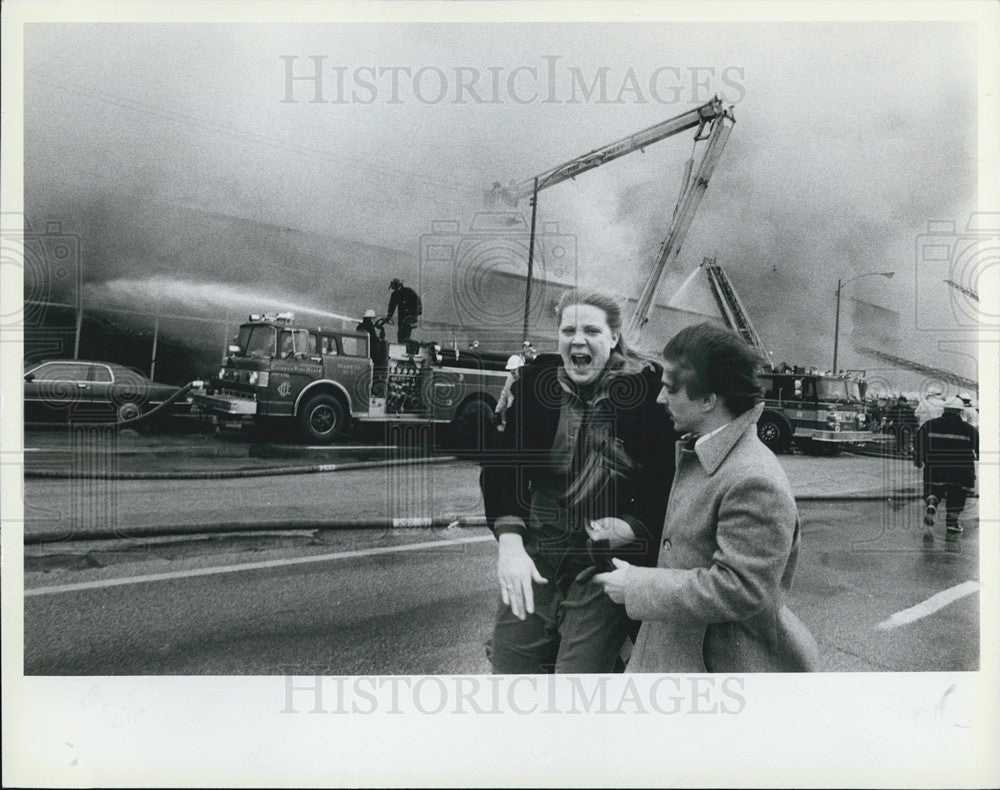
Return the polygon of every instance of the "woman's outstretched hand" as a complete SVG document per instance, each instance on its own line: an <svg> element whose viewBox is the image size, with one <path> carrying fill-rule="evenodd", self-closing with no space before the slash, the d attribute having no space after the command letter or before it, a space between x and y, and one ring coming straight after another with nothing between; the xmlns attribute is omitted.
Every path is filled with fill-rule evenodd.
<svg viewBox="0 0 1000 790"><path fill-rule="evenodd" d="M514 615L521 620L526 619L526 615L534 612L534 604L532 582L543 584L548 582L538 571L534 563L524 548L522 536L514 533L503 533L499 537L498 568L497 572L503 603L509 606Z"/></svg>

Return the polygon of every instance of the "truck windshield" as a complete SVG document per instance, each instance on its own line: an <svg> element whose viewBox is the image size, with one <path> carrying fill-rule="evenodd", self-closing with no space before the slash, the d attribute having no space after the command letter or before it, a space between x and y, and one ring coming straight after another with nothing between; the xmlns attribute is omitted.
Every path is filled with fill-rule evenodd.
<svg viewBox="0 0 1000 790"><path fill-rule="evenodd" d="M295 329L291 330L282 330L279 337L279 358L285 358L299 354L314 354L316 349L315 336L310 334L309 330L301 329Z"/></svg>
<svg viewBox="0 0 1000 790"><path fill-rule="evenodd" d="M860 402L861 398L860 390L858 382L850 380L834 379L822 379L818 381L819 399L825 401Z"/></svg>
<svg viewBox="0 0 1000 790"><path fill-rule="evenodd" d="M271 358L275 352L275 328L267 325L245 325L240 327L236 342L240 349L240 355L259 358Z"/></svg>

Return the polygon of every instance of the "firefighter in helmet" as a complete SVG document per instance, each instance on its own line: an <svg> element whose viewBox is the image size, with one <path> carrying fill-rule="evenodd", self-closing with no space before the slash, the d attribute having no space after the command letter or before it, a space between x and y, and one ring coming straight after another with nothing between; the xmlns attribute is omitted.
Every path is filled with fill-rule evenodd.
<svg viewBox="0 0 1000 790"><path fill-rule="evenodd" d="M420 298L414 290L404 285L401 279L395 277L390 283L389 287L391 294L385 321L391 323L394 314L398 307L399 315L397 334L397 342L402 343L410 341L413 328L417 325L419 317L423 311Z"/></svg>
<svg viewBox="0 0 1000 790"><path fill-rule="evenodd" d="M494 423L499 431L503 431L506 425L506 411L512 400L511 390L514 383L517 379L525 362L524 356L520 354L513 354L508 358L505 368L508 373L504 386L498 400L494 413Z"/></svg>
<svg viewBox="0 0 1000 790"><path fill-rule="evenodd" d="M373 397L385 397L385 381L387 368L388 346L386 342L384 325L385 319L376 317L375 310L369 309L364 312L363 320L355 326L357 331L367 333L369 337L369 355L373 364L373 372L372 393Z"/></svg>

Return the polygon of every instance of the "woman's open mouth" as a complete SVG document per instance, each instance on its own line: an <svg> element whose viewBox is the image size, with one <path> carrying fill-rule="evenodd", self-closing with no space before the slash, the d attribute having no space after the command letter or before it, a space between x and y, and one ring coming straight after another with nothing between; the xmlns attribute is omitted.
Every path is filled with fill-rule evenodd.
<svg viewBox="0 0 1000 790"><path fill-rule="evenodd" d="M592 359L592 355L585 353L570 353L570 361L575 369L582 370L590 366Z"/></svg>

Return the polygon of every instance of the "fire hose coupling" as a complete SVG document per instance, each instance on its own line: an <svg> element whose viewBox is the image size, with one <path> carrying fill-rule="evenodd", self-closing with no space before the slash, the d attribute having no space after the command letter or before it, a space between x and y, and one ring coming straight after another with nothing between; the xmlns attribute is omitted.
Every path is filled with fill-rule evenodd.
<svg viewBox="0 0 1000 790"><path fill-rule="evenodd" d="M174 403L183 398L187 398L190 392L195 386L202 382L192 381L180 388L161 403L149 411L141 413L130 419L108 423L95 423L92 427L111 427L118 428L127 427L144 421L169 409Z"/></svg>

